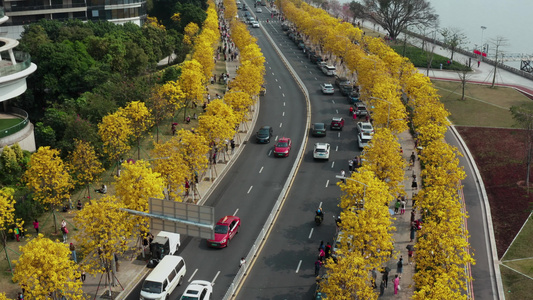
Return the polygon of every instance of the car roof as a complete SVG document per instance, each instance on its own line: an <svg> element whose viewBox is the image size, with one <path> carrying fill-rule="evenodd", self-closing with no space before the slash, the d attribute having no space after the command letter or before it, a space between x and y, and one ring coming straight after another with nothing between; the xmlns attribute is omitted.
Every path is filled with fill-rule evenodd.
<svg viewBox="0 0 533 300"><path fill-rule="evenodd" d="M263 126L259 129L269 129L272 127L270 126Z"/></svg>
<svg viewBox="0 0 533 300"><path fill-rule="evenodd" d="M278 143L281 142L289 142L290 140L290 138L283 137L279 139L278 142Z"/></svg>
<svg viewBox="0 0 533 300"><path fill-rule="evenodd" d="M334 117L333 116L332 121L341 121L344 119L341 117Z"/></svg>
<svg viewBox="0 0 533 300"><path fill-rule="evenodd" d="M200 292L207 286L211 286L211 283L207 281L203 280L193 280L188 286L184 294L185 295L197 296L199 292ZM190 294L187 292L196 292Z"/></svg>
<svg viewBox="0 0 533 300"><path fill-rule="evenodd" d="M359 107L365 107L366 109L366 105L363 103L358 102L357 104L356 102L356 106Z"/></svg>
<svg viewBox="0 0 533 300"><path fill-rule="evenodd" d="M313 124L316 126L325 126L325 124L321 122L318 122Z"/></svg>
<svg viewBox="0 0 533 300"><path fill-rule="evenodd" d="M369 122L357 122L361 124L361 126L367 125L371 126L373 125Z"/></svg>
<svg viewBox="0 0 533 300"><path fill-rule="evenodd" d="M330 145L327 143L315 143L315 148L320 149L325 149Z"/></svg>
<svg viewBox="0 0 533 300"><path fill-rule="evenodd" d="M234 220L240 220L240 218L236 216L226 216L222 218L217 222L217 225L228 225Z"/></svg>
<svg viewBox="0 0 533 300"><path fill-rule="evenodd" d="M360 133L361 138L368 139L372 139L373 136L370 134L363 132Z"/></svg>
<svg viewBox="0 0 533 300"><path fill-rule="evenodd" d="M328 83L323 83L324 86L332 86L332 84Z"/></svg>

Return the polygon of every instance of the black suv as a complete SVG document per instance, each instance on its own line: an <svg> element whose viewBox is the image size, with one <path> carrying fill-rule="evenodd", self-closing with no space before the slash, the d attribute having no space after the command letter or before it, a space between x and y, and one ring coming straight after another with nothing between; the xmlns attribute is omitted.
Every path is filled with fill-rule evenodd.
<svg viewBox="0 0 533 300"><path fill-rule="evenodd" d="M268 126L262 126L256 134L256 139L257 143L270 143L270 138L271 138L273 134L273 130L272 127Z"/></svg>

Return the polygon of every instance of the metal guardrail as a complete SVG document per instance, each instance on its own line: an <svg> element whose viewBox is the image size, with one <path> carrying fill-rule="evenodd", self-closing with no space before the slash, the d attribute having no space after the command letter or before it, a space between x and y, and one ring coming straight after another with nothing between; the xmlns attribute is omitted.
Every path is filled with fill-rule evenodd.
<svg viewBox="0 0 533 300"><path fill-rule="evenodd" d="M13 134L21 130L26 127L26 126L29 122L29 117L27 112L21 109L17 108L11 108L6 112L20 117L23 119L18 123L8 128L4 129L0 131L0 138L3 138Z"/></svg>
<svg viewBox="0 0 533 300"><path fill-rule="evenodd" d="M5 76L13 74L29 68L31 64L31 57L29 53L18 51L13 51L14 57L18 64L14 65L4 66L0 67L0 76ZM7 61L11 61L8 51L0 53L2 60Z"/></svg>

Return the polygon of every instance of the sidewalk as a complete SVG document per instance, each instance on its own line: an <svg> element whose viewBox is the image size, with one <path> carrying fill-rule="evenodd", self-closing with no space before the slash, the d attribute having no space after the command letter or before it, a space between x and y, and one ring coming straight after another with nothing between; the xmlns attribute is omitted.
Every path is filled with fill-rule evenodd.
<svg viewBox="0 0 533 300"><path fill-rule="evenodd" d="M217 163L211 172L207 169L204 177L200 179L197 187L200 198L198 204L204 203L214 189L242 151L244 142L248 140L256 121L259 108L259 101L253 106L253 116L252 120L248 120L246 126L242 126L235 139L236 145L233 155L230 148L225 157L222 152L217 159ZM112 295L113 299L125 299L129 294L135 285L151 270L146 267L148 259L140 260L132 256L133 251L129 251L119 259L119 269L116 275L120 285L114 287ZM93 276L87 273L83 288L84 293L95 299L110 299L104 285L106 277L102 277L102 282L99 290L98 287L101 275ZM229 73L231 79L235 78L238 65L240 64L238 60L226 61L226 73ZM216 83L214 85L208 84L210 91L212 86L220 84ZM215 98L214 92L210 99ZM243 132L243 128L249 128ZM152 232L155 236L158 232ZM192 201L192 196L188 198Z"/></svg>
<svg viewBox="0 0 533 300"><path fill-rule="evenodd" d="M420 187L420 162L416 160L413 169L406 169L404 181L404 185L406 193L406 209L403 215L399 214L395 215L396 220L392 221L397 230L393 233L393 238L395 242L394 247L394 254L387 264L390 269L388 284L383 296L378 297L381 299L411 299L414 291L414 283L413 276L415 272L414 258L412 264L409 264L408 255L406 245L415 245L416 239L410 242L410 222L412 207L412 195L419 191L411 189L412 179L412 174L416 175L419 189ZM403 151L403 157L408 163L412 152L416 153L413 138L408 129L397 135ZM401 289L396 296L394 293L394 279L397 272L397 263L401 255L403 258L403 265L400 283ZM379 294L379 286L382 279L382 275L378 273L377 282L377 290ZM394 210L395 201L394 199L389 207ZM417 212L416 219L420 217ZM417 255L414 251L413 258Z"/></svg>

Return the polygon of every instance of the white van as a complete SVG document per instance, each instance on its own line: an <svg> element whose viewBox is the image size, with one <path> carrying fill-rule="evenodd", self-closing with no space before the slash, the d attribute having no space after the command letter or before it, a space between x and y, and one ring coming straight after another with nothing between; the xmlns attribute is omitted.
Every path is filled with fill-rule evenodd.
<svg viewBox="0 0 533 300"><path fill-rule="evenodd" d="M144 300L167 299L176 287L176 286L180 285L186 272L186 268L184 260L181 256L166 255L146 278L143 283L139 299Z"/></svg>
<svg viewBox="0 0 533 300"><path fill-rule="evenodd" d="M336 70L335 66L330 65L326 65L322 67L322 69L323 73L328 76L332 76L336 75Z"/></svg>
<svg viewBox="0 0 533 300"><path fill-rule="evenodd" d="M153 258L160 259L167 255L174 255L178 250L180 246L180 234L164 231L160 231L151 243L150 248Z"/></svg>

